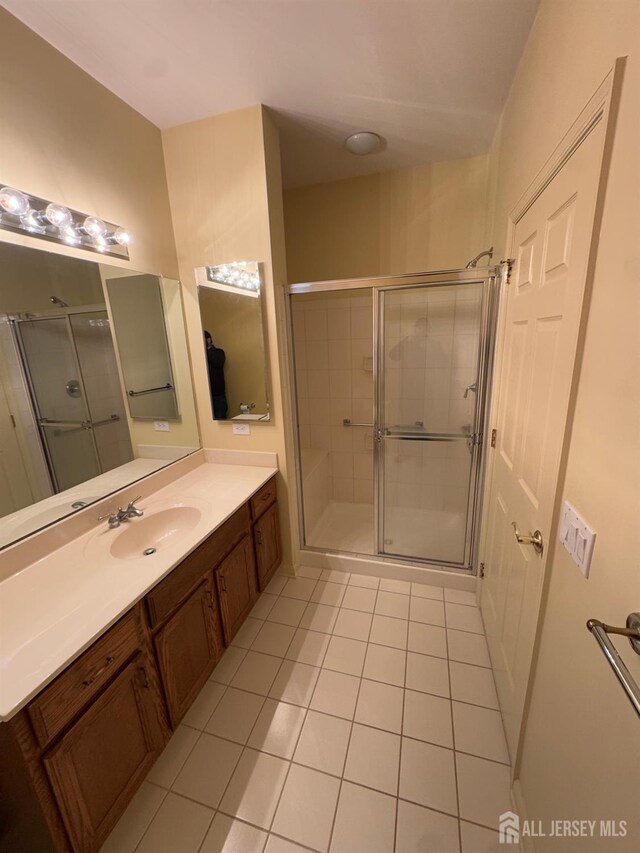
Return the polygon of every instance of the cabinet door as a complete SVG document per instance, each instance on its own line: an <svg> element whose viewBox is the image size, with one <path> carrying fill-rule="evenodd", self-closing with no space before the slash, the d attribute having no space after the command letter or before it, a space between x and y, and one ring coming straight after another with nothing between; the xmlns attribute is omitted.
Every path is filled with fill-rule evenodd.
<svg viewBox="0 0 640 853"><path fill-rule="evenodd" d="M277 503L271 506L254 525L254 536L259 586L261 591L265 588L281 561L281 551L280 534Z"/></svg>
<svg viewBox="0 0 640 853"><path fill-rule="evenodd" d="M91 853L98 850L160 753L166 741L166 727L163 707L153 666L144 653L139 653L85 712L55 747L42 757L74 850L78 853Z"/></svg>
<svg viewBox="0 0 640 853"><path fill-rule="evenodd" d="M222 654L222 649L217 601L211 578L201 583L155 637L154 641L172 725L176 727L195 698Z"/></svg>
<svg viewBox="0 0 640 853"><path fill-rule="evenodd" d="M250 537L246 536L217 568L215 572L220 604L225 641L228 645L246 617L257 597L257 582L254 555Z"/></svg>

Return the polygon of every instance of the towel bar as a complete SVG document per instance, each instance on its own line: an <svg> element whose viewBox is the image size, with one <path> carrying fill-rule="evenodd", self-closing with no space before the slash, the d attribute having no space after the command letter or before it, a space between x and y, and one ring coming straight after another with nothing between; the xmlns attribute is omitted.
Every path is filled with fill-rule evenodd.
<svg viewBox="0 0 640 853"><path fill-rule="evenodd" d="M608 625L596 619L589 619L586 624L587 629L591 632L596 639L636 712L640 717L640 688L633 677L613 644L609 638L609 634L615 634L628 637L635 652L640 655L640 612L633 612L627 618L626 627L622 628Z"/></svg>

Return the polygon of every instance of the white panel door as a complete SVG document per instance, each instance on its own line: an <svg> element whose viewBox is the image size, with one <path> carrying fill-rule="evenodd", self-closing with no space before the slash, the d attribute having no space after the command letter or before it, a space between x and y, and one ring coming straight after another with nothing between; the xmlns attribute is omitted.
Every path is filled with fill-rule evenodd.
<svg viewBox="0 0 640 853"><path fill-rule="evenodd" d="M601 121L514 227L511 256L516 259L507 293L504 345L498 388L497 442L493 462L485 518L485 578L482 591L482 608L512 760L516 757L540 609L540 602L573 376L593 229L595 204L602 159L602 137L605 121ZM541 530L545 549L540 556L531 544L518 544L513 527L514 522L522 535Z"/></svg>

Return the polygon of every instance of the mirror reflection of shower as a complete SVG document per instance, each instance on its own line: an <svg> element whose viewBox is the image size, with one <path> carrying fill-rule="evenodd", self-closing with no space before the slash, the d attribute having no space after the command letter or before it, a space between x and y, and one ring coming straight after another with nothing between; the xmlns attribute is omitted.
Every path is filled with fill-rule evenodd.
<svg viewBox="0 0 640 853"><path fill-rule="evenodd" d="M33 413L49 472L53 491L60 492L130 461L133 457L109 320L106 309L96 310L96 306L78 306L71 308L57 304L57 309L35 315L15 316L11 319L23 371L27 381Z"/></svg>
<svg viewBox="0 0 640 853"><path fill-rule="evenodd" d="M7 318L27 390L31 419L36 429L49 475L51 492L61 492L134 459L128 428L109 319L104 305L70 306L61 298L53 296L50 301L57 307L45 311L14 315Z"/></svg>

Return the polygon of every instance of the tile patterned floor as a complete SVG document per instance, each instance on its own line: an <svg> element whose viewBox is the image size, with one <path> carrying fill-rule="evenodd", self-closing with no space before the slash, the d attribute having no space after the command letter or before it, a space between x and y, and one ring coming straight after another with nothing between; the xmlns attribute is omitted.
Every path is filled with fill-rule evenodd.
<svg viewBox="0 0 640 853"><path fill-rule="evenodd" d="M495 828L499 814L510 808L508 757L479 609L472 593L318 569L304 569L296 580L274 577L103 848L102 853L289 853L306 850L340 853L484 853L499 849Z"/></svg>

